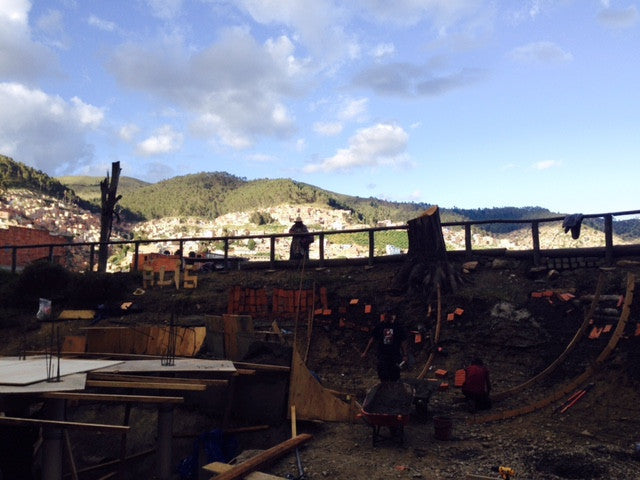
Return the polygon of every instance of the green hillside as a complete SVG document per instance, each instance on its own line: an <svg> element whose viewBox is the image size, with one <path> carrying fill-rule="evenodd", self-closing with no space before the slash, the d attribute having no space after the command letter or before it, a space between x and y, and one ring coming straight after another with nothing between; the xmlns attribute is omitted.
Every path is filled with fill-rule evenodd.
<svg viewBox="0 0 640 480"><path fill-rule="evenodd" d="M100 183L105 177L81 176L64 176L62 177L56 177L56 180L74 191L78 197L99 205L101 193L100 190ZM151 184L131 177L123 176L119 178L118 189L119 193L125 195L132 191Z"/></svg>
<svg viewBox="0 0 640 480"><path fill-rule="evenodd" d="M74 190L68 187L59 181L49 176L43 172L16 161L9 157L0 154L0 193L12 188L21 188L37 192L72 203L76 204L83 208L91 210L95 208L88 202L77 195Z"/></svg>

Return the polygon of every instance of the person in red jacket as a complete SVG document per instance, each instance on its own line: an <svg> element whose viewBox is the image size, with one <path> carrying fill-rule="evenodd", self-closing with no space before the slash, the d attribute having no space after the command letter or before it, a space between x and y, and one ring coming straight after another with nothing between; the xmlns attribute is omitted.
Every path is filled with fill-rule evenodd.
<svg viewBox="0 0 640 480"><path fill-rule="evenodd" d="M471 365L465 368L465 380L462 386L462 392L469 401L471 411L484 410L491 408L491 403L490 394L491 386L489 372L481 359L477 358L472 361Z"/></svg>

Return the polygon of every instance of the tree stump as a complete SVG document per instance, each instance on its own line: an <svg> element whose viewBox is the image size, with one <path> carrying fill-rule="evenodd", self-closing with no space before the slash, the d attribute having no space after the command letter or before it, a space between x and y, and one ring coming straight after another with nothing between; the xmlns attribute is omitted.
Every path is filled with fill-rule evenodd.
<svg viewBox="0 0 640 480"><path fill-rule="evenodd" d="M443 293L456 291L463 281L461 274L455 271L447 258L445 241L443 236L438 206L433 206L420 216L408 221L408 240L409 246L407 259L397 274L394 283L396 290L405 291L412 295L424 295L427 301L431 301L435 295L438 285Z"/></svg>

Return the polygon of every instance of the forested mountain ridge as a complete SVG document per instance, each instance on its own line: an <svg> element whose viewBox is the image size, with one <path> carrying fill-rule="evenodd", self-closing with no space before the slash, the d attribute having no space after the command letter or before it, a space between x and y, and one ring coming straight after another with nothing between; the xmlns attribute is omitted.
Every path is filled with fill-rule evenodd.
<svg viewBox="0 0 640 480"><path fill-rule="evenodd" d="M126 176L120 177L118 192L122 197L119 205L123 210L123 216L132 220L150 220L168 217L200 217L206 219L213 219L232 212L258 212L262 209L282 204L299 205L315 205L325 208L351 210L355 219L360 223L372 225L381 220L403 222L422 214L432 204L405 202L392 202L371 197L367 198L346 195L329 191L304 183L288 179L265 179L249 180L223 172L207 172L174 177L157 183L150 183ZM55 179L42 172L29 167L6 156L0 155L0 194L8 188L22 188L45 194L77 205L93 212L99 211L100 186L103 177L69 176ZM454 208L441 208L442 222L473 220L521 220L564 215L541 207L510 207L467 209ZM616 234L629 238L640 238L640 219L615 221ZM485 226L485 230L495 233L507 233L521 227L516 224L494 224ZM591 225L600 230L603 222L589 221Z"/></svg>

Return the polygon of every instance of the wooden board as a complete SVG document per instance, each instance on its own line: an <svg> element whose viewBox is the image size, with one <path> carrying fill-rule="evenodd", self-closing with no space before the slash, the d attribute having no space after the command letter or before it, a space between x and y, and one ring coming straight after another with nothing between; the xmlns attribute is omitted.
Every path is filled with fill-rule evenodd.
<svg viewBox="0 0 640 480"><path fill-rule="evenodd" d="M62 347L62 352L67 353L84 353L86 350L86 336L65 336Z"/></svg>
<svg viewBox="0 0 640 480"><path fill-rule="evenodd" d="M139 326L137 327L94 327L86 328L87 334L86 352L135 354L136 355L162 355L167 353L170 328L166 326ZM199 352L204 343L206 335L206 327L185 327L175 326L176 340L176 356L187 357L193 357Z"/></svg>
<svg viewBox="0 0 640 480"><path fill-rule="evenodd" d="M59 320L77 320L84 319L82 320L93 319L95 316L95 310L63 310L58 317Z"/></svg>
<svg viewBox="0 0 640 480"><path fill-rule="evenodd" d="M85 389L87 375L83 373L63 376L60 382L46 382L46 381L34 383L27 385L0 385L0 394L34 394L48 392L80 391Z"/></svg>
<svg viewBox="0 0 640 480"><path fill-rule="evenodd" d="M24 360L20 360L15 357L7 359L0 358L0 384L7 385L26 385L47 380L47 362L45 356L36 356L34 357L28 357ZM86 372L102 368L118 365L122 361L106 360L98 360L76 359L61 358L59 364L60 377L73 374ZM55 357L52 361L52 374L57 376L58 370L58 361Z"/></svg>
<svg viewBox="0 0 640 480"><path fill-rule="evenodd" d="M162 366L160 359L148 360L132 360L120 362L118 365L107 367L100 370L102 372L194 372L198 371L217 372L232 374L237 372L233 362L225 360L214 360L183 358L176 358L173 366Z"/></svg>
<svg viewBox="0 0 640 480"><path fill-rule="evenodd" d="M311 375L298 351L294 347L292 362L289 392L289 410L292 405L296 405L297 418L302 420L345 421L354 421L356 412L354 406L341 400L320 384L316 378Z"/></svg>
<svg viewBox="0 0 640 480"><path fill-rule="evenodd" d="M218 462L213 462L202 467L202 468L210 472L218 474L225 472L233 468L234 466L226 463ZM244 476L244 480L285 480L285 478L277 476L256 471L254 471Z"/></svg>

